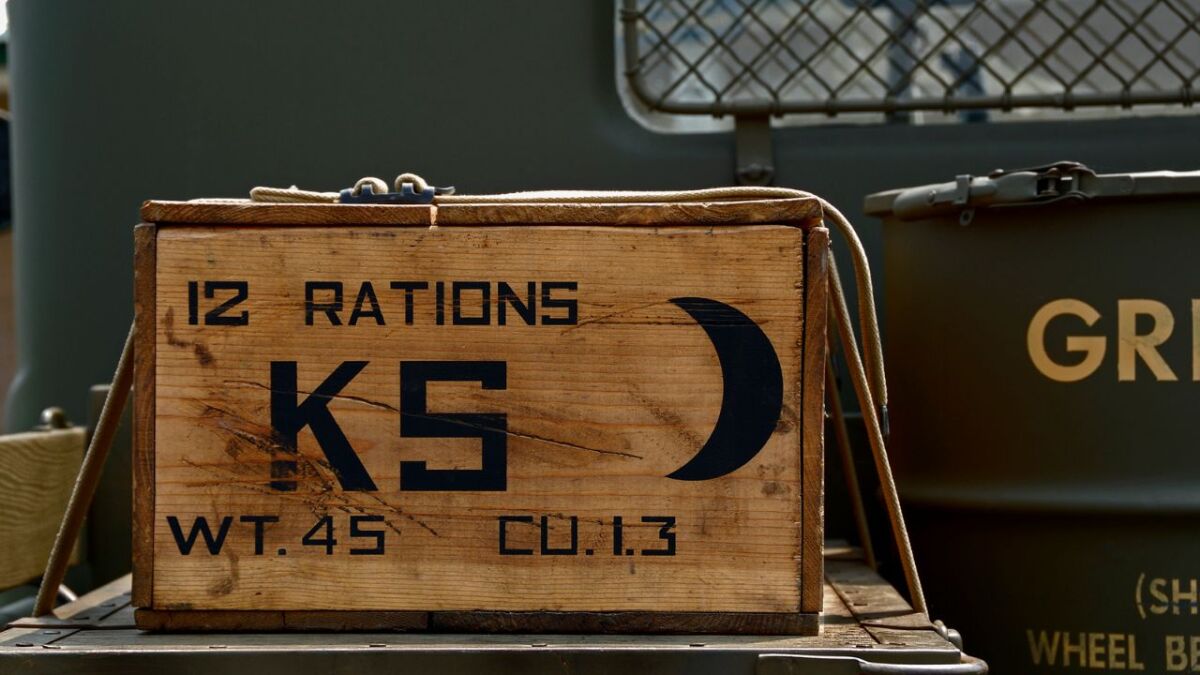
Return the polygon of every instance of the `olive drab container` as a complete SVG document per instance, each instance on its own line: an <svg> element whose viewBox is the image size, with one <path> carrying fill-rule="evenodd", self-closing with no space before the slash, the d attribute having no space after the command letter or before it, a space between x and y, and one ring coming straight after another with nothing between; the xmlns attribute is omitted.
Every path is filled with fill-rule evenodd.
<svg viewBox="0 0 1200 675"><path fill-rule="evenodd" d="M931 607L969 638L967 646L1001 672L1176 672L1195 668L1200 651L1200 428L1200 272L1200 172L1098 174L1079 164L1064 163L873 194L866 199L866 210L884 220L886 335L895 465ZM987 589L987 602L979 602L978 589Z"/></svg>
<svg viewBox="0 0 1200 675"><path fill-rule="evenodd" d="M134 605L143 628L216 629L349 628L561 632L816 634L822 605L822 440L828 238L819 201L812 197L676 203L605 203L602 196L593 203L416 204L201 202L147 202L136 237Z"/></svg>

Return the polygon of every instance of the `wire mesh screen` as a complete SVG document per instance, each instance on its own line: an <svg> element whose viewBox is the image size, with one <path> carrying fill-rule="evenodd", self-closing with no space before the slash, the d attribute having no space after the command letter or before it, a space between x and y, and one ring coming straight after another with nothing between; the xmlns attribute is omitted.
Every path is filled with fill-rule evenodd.
<svg viewBox="0 0 1200 675"><path fill-rule="evenodd" d="M623 0L620 18L624 25L625 69L633 92L643 105L660 112L721 115L748 114L890 112L917 110L950 111L1031 107L1131 106L1145 104L1191 103L1200 79L1200 0Z"/></svg>

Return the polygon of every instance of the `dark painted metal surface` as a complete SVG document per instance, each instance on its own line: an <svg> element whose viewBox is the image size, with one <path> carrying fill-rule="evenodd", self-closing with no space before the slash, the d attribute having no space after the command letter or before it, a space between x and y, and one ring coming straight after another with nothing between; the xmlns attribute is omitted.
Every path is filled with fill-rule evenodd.
<svg viewBox="0 0 1200 675"><path fill-rule="evenodd" d="M893 444L898 478L934 612L966 635L966 646L1001 672L1076 672L1092 670L1163 672L1190 667L1198 616L1200 541L1195 537L1200 510L1200 435L1194 422L1200 399L1200 365L1195 362L1200 290L1191 280L1199 241L1200 187L1192 183L1192 195L1064 201L1044 206L979 208L965 227L956 211L885 220L885 264ZM1146 365L1154 356L1131 356L1134 341L1172 323L1173 327L1156 351L1175 379ZM1043 332L1034 318L1041 310L1051 316Z"/></svg>
<svg viewBox="0 0 1200 675"><path fill-rule="evenodd" d="M131 529L132 496L132 406L127 406L122 417L100 479L96 494L90 509L84 535L86 550L85 561L89 579L88 587L98 586L130 572L131 566L132 535ZM98 385L91 388L88 394L88 428L94 430L110 387Z"/></svg>
<svg viewBox="0 0 1200 675"><path fill-rule="evenodd" d="M703 649L657 648L650 646L622 647L602 644L548 645L538 636L526 636L527 644L488 646L486 638L468 647L411 644L396 644L395 637L368 635L357 636L356 642L379 640L373 644L308 647L239 647L235 649L220 645L189 649L149 649L136 653L111 650L90 655L86 660L67 650L48 650L44 647L29 667L17 672L64 675L101 672L140 673L291 675L307 673L358 675L365 673L452 673L499 674L558 673L580 675L625 672L647 673L710 674L799 673L840 675L861 672L891 675L971 675L987 672L977 665L928 664L932 654L915 652L901 657L910 662L860 670L857 666L861 651L849 650L818 655L791 657L804 665L790 669L783 654L715 647Z"/></svg>
<svg viewBox="0 0 1200 675"><path fill-rule="evenodd" d="M624 189L677 188L733 184L733 134L666 135L649 132L628 116L617 95L614 4L526 0L504 3L448 2L361 6L305 0L217 0L205 3L65 0L14 0L10 4L14 121L15 235L20 371L8 403L6 429L27 428L46 405L66 403L71 416L83 419L82 390L109 376L131 314L132 228L142 199L242 195L259 184L336 190L366 175L388 176L408 170L468 192L565 187ZM869 253L879 253L879 231L857 209L863 194L909 182L941 181L954 171L1033 165L1069 155L1101 169L1187 168L1200 150L1200 117L1185 117L1084 122L916 126L822 126L775 130L775 184L807 188L829 198L859 222ZM403 69L403 86L380 86L380 74Z"/></svg>
<svg viewBox="0 0 1200 675"><path fill-rule="evenodd" d="M15 131L16 250L20 365L6 419L15 428L28 427L48 399L70 401L68 412L82 419L81 391L108 377L120 345L119 327L131 319L132 231L141 202L148 197L244 196L252 185L292 185L336 191L367 175L391 176L406 170L472 192L548 187L662 188L727 184L733 144L722 136L677 137L651 134L627 116L617 98L613 46L613 5L559 2L382 4L360 5L307 1L158 2L18 1L11 3L12 66ZM402 85L381 85L381 75L403 71Z"/></svg>

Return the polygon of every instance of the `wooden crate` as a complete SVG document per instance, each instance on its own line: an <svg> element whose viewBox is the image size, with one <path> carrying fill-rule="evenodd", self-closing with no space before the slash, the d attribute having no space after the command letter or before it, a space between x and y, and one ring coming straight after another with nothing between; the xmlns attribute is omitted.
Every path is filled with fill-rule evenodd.
<svg viewBox="0 0 1200 675"><path fill-rule="evenodd" d="M135 538L133 602L143 627L199 628L235 624L264 628L340 627L515 631L812 633L817 630L822 590L822 412L828 234L811 199L706 204L378 206L146 203L136 234Z"/></svg>

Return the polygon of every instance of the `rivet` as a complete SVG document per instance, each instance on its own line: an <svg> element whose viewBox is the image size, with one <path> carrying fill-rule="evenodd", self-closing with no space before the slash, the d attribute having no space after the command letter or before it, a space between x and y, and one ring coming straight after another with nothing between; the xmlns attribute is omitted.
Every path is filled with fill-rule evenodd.
<svg viewBox="0 0 1200 675"><path fill-rule="evenodd" d="M42 411L40 418L39 430L66 429L70 427L70 423L65 413L61 408L55 407L49 407Z"/></svg>

